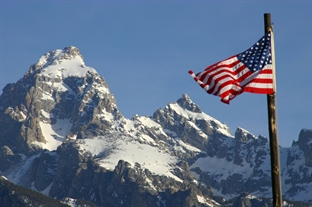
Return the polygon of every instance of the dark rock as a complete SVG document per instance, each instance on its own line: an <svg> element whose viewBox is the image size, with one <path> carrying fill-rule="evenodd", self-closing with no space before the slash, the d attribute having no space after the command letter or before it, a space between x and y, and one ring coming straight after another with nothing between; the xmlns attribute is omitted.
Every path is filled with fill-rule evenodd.
<svg viewBox="0 0 312 207"><path fill-rule="evenodd" d="M312 167L312 130L304 129L302 129L299 135L298 143L299 149L303 151L304 152L305 162L306 165Z"/></svg>

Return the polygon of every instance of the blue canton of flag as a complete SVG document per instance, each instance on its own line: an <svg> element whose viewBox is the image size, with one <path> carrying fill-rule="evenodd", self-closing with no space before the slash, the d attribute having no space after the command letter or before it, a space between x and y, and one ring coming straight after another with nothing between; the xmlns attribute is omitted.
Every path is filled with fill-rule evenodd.
<svg viewBox="0 0 312 207"><path fill-rule="evenodd" d="M247 66L249 70L253 71L260 70L266 65L268 64L272 64L271 53L271 33L267 33L267 34L246 51L242 53L238 54L237 58Z"/></svg>

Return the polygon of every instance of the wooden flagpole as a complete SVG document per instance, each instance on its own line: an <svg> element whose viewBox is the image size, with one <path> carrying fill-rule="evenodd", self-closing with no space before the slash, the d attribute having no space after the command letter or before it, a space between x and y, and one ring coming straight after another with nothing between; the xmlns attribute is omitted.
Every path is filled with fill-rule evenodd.
<svg viewBox="0 0 312 207"><path fill-rule="evenodd" d="M278 143L276 125L275 99L276 95L276 91L275 68L275 61L274 40L273 31L271 23L271 13L264 13L264 25L265 33L270 32L272 33L271 42L272 66L273 64L273 82L274 94L270 95L271 94L267 95L268 116L269 132L270 143L271 165L271 173L272 185L273 203L273 207L282 207L282 193L281 188L280 165L279 147Z"/></svg>

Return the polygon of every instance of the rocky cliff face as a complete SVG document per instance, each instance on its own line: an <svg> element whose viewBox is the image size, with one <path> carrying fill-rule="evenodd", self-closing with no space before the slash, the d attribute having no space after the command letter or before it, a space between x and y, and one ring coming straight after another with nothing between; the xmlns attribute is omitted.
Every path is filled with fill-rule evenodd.
<svg viewBox="0 0 312 207"><path fill-rule="evenodd" d="M101 206L225 206L229 205L260 206L269 205L270 201L261 202L250 198L261 197L271 197L270 163L268 140L261 136L257 137L242 128L238 128L233 136L226 125L203 112L197 104L193 103L190 97L185 93L175 102L170 103L163 109L156 110L153 116L135 116L130 119L123 117L117 107L115 98L110 92L106 81L92 68L85 65L83 58L78 49L74 47L67 47L62 50L54 50L41 57L17 83L6 85L0 98L0 172L16 183L58 199L71 198L80 198ZM288 200L311 201L310 197L312 180L311 151L312 130L305 129L300 132L299 139L291 148L280 148L283 195Z"/></svg>
<svg viewBox="0 0 312 207"><path fill-rule="evenodd" d="M303 151L304 155L305 163L306 165L311 167L312 165L312 131L304 129L300 132L298 141L293 144L293 146L294 146L298 145L300 150Z"/></svg>

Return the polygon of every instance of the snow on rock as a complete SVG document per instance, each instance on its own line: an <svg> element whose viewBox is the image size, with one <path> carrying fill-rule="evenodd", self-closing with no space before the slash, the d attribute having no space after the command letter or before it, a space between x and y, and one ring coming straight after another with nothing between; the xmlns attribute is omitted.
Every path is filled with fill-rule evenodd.
<svg viewBox="0 0 312 207"><path fill-rule="evenodd" d="M215 156L216 157L210 157L208 156L203 158L199 158L194 164L189 167L194 168L198 167L204 171L208 172L216 177L218 177L218 182L221 182L221 180L225 180L228 176L235 174L235 173L243 175L243 179L248 179L251 175L253 171L253 170L248 163L245 163L241 165L237 165L232 162L230 162L225 159L220 159ZM206 164L209 163L209 165Z"/></svg>
<svg viewBox="0 0 312 207"><path fill-rule="evenodd" d="M62 200L62 203L66 204L71 207L78 207L81 206L76 204L77 200L78 199L68 198L69 197L65 198Z"/></svg>
<svg viewBox="0 0 312 207"><path fill-rule="evenodd" d="M240 127L239 126L236 130L235 135L236 139L240 140L242 142L247 142L251 140L255 140L258 139L258 138L248 131L247 130Z"/></svg>
<svg viewBox="0 0 312 207"><path fill-rule="evenodd" d="M41 69L40 75L47 76L52 78L63 79L71 76L78 77L85 77L88 71L95 73L97 73L96 70L90 67L86 66L80 53L78 48L71 46L70 47L66 47L62 50L59 49L51 51L42 56L39 60L35 65L35 69ZM30 72L34 72L32 68Z"/></svg>
<svg viewBox="0 0 312 207"><path fill-rule="evenodd" d="M184 117L188 120L189 120L189 124L191 124L196 120L204 120L215 123L215 129L226 136L230 137L234 137L230 133L229 127L225 124L224 124L212 117L203 112L194 112L182 107L177 103L171 103L165 107L165 112L166 110L170 111L174 111L177 114ZM194 123L193 126L194 127L198 128L197 127Z"/></svg>
<svg viewBox="0 0 312 207"><path fill-rule="evenodd" d="M34 159L35 159L41 155L39 154L35 155L34 155L18 163L11 168L10 171L8 171L4 174L10 182L17 184L23 182L23 177L28 174L27 173L29 170Z"/></svg>
<svg viewBox="0 0 312 207"><path fill-rule="evenodd" d="M196 195L197 199L199 203L205 204L205 206L213 207L217 207L221 205L220 204L216 202L211 199L206 199L204 196L200 195Z"/></svg>
<svg viewBox="0 0 312 207"><path fill-rule="evenodd" d="M41 142L36 142L38 141L31 143L37 145L44 149L48 149L50 151L56 150L59 145L62 144L66 137L66 135L70 133L70 129L72 125L69 120L70 119L57 119L56 123L55 124L51 124L43 122L40 122L40 127L44 137L46 141L45 143Z"/></svg>
<svg viewBox="0 0 312 207"><path fill-rule="evenodd" d="M168 176L182 183L182 180L176 176L171 172L174 166L177 161L177 158L162 150L156 147L147 144L141 143L137 140L123 134L118 134L118 132L115 136L99 137L92 139L77 140L81 151L85 153L90 153L96 157L97 161L100 165L108 170L113 170L117 164L119 160L123 160L129 163L134 167L136 163L140 164L142 168L148 169L150 171L155 174Z"/></svg>
<svg viewBox="0 0 312 207"><path fill-rule="evenodd" d="M198 153L203 151L189 144L184 142L180 139L177 139L177 143L185 149L190 150L188 151L198 152Z"/></svg>
<svg viewBox="0 0 312 207"><path fill-rule="evenodd" d="M1 177L0 175L1 179L8 180L6 177L1 175Z"/></svg>

